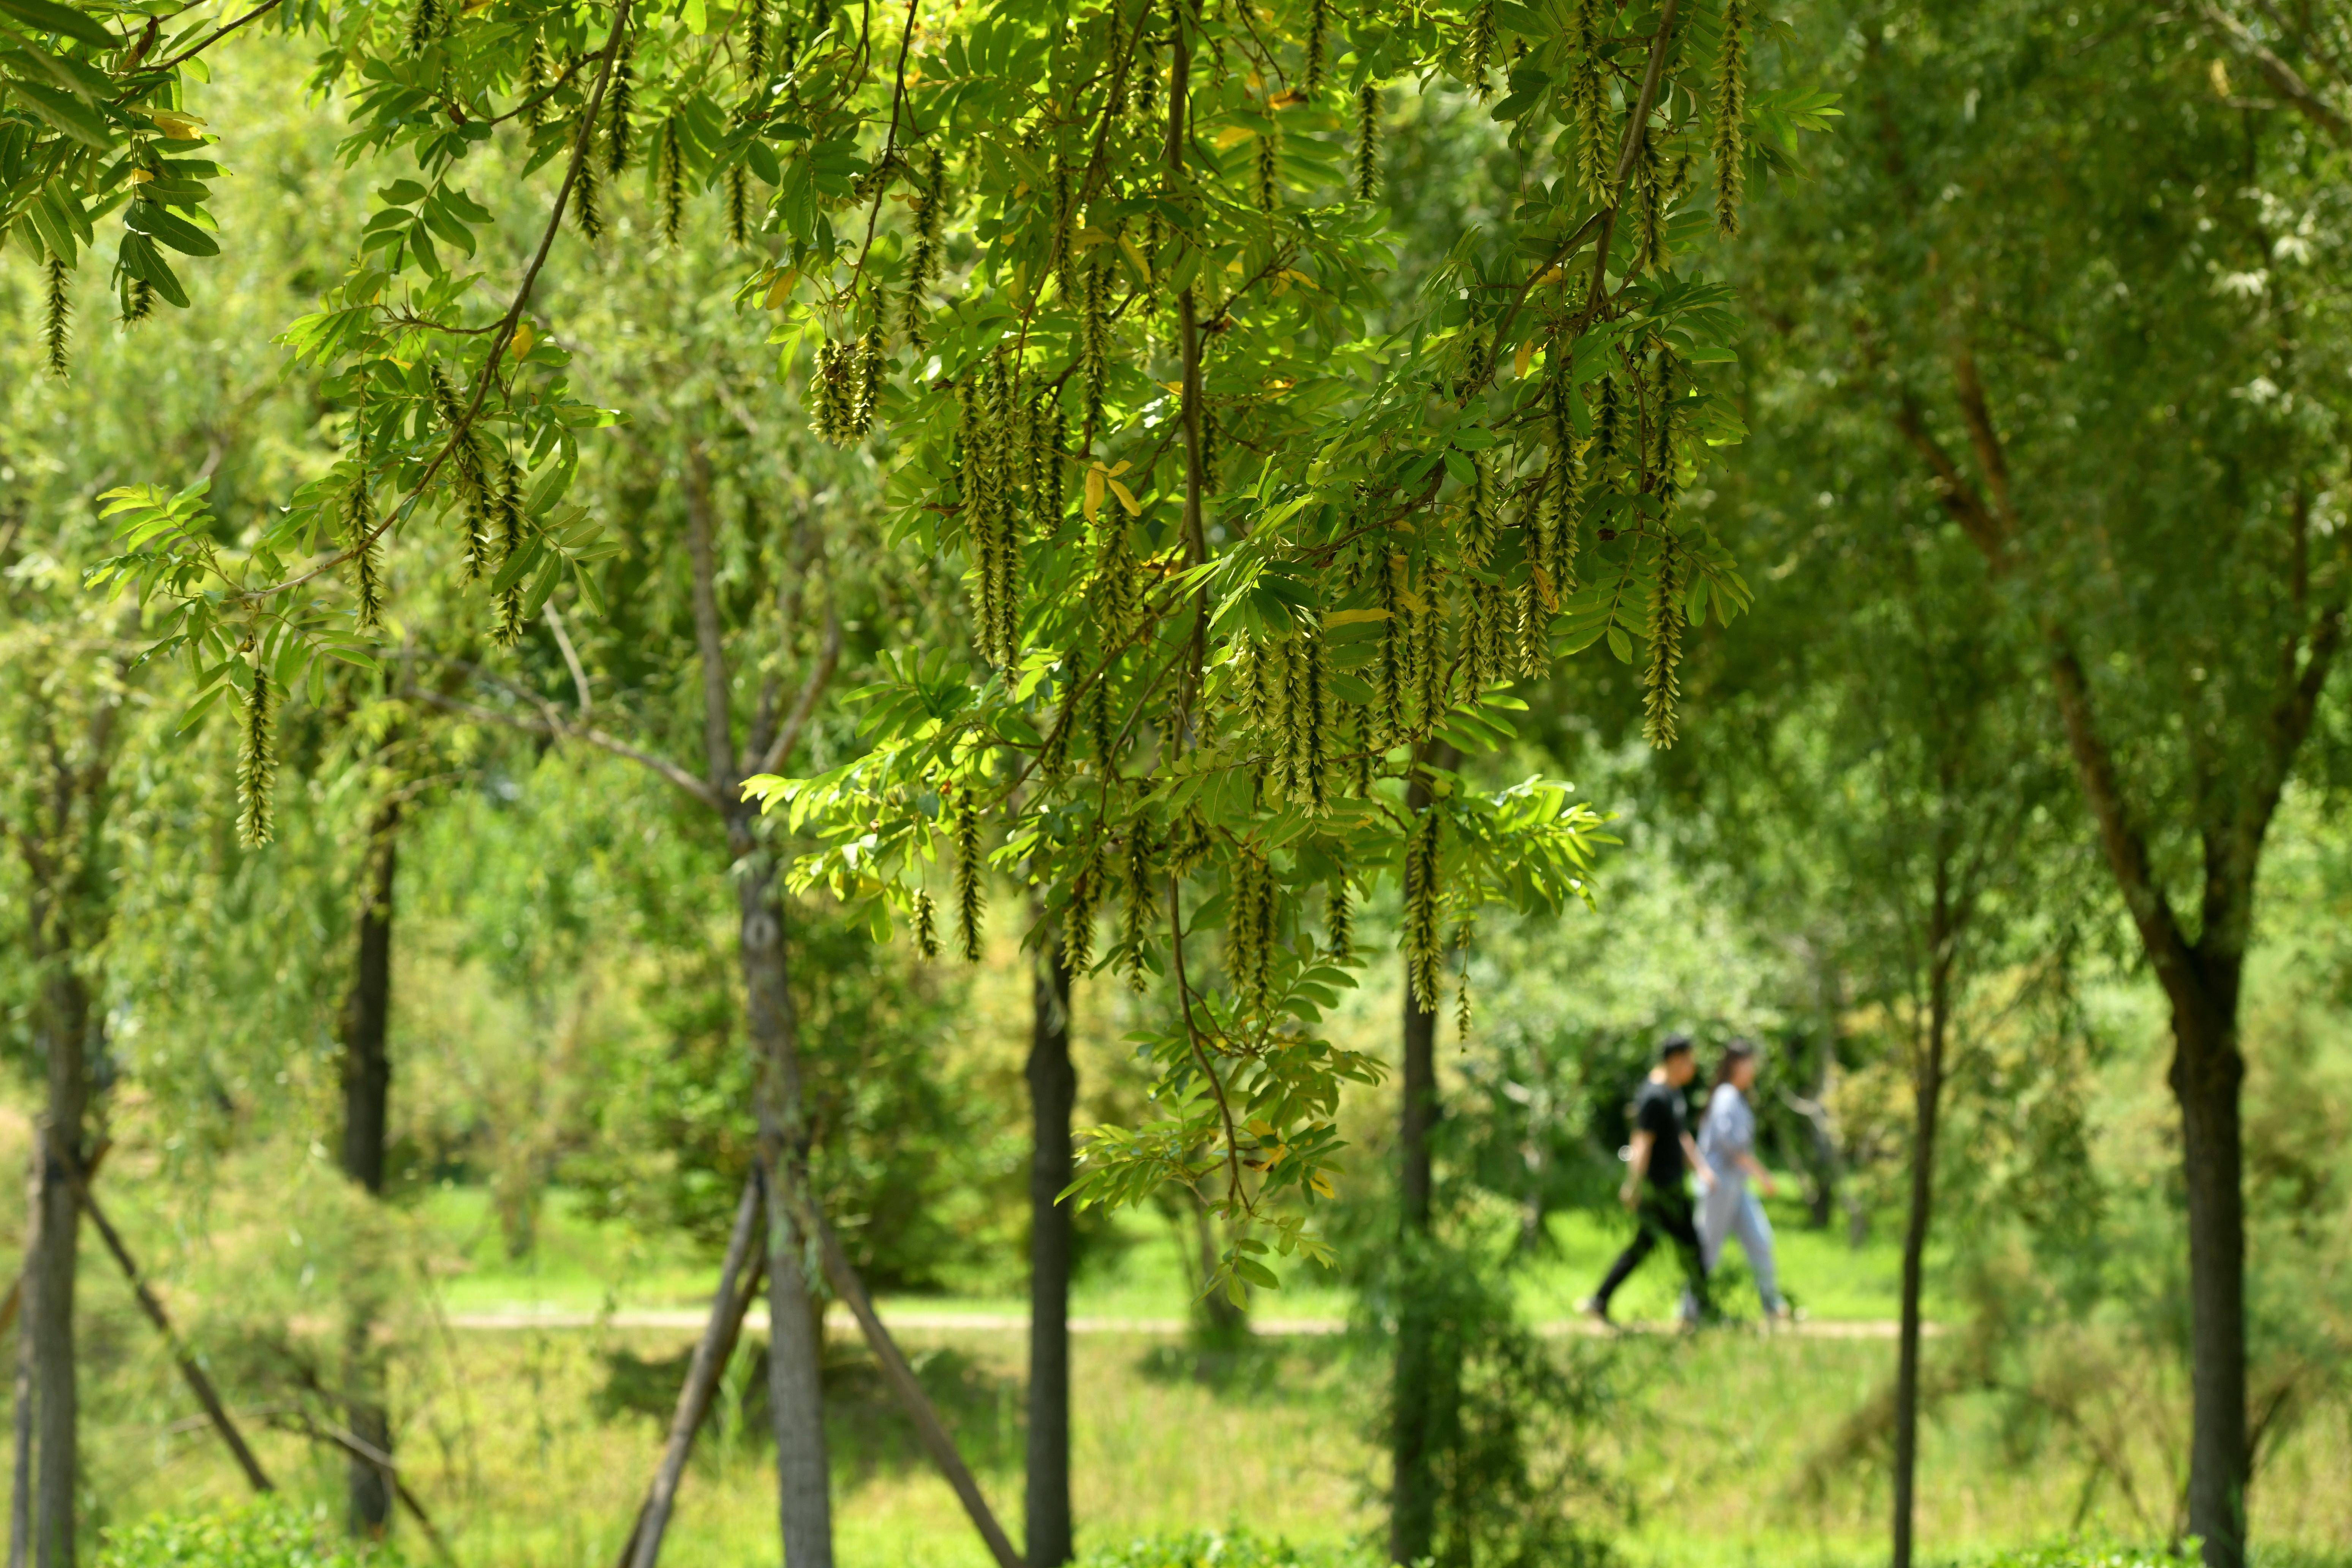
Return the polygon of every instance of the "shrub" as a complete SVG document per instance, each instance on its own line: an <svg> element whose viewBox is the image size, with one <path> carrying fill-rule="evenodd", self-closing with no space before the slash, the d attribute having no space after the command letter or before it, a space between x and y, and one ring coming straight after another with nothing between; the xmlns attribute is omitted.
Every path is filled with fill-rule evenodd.
<svg viewBox="0 0 2352 1568"><path fill-rule="evenodd" d="M391 1547L357 1548L341 1537L340 1521L310 1514L283 1499L267 1499L199 1514L160 1515L105 1533L98 1557L98 1568L398 1568L400 1558Z"/></svg>

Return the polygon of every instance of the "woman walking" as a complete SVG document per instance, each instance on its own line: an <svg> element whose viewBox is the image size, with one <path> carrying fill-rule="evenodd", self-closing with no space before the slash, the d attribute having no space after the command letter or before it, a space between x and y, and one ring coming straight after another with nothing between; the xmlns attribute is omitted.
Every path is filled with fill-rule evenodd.
<svg viewBox="0 0 2352 1568"><path fill-rule="evenodd" d="M1696 1142L1699 1153L1715 1179L1703 1194L1697 1226L1705 1268L1711 1275L1729 1237L1737 1236L1747 1256L1767 1319L1779 1319L1790 1315L1778 1289L1772 1232L1757 1192L1749 1186L1750 1176L1767 1195L1775 1192L1774 1179L1754 1155L1756 1120L1748 1097L1761 1061L1754 1043L1736 1038L1726 1047Z"/></svg>

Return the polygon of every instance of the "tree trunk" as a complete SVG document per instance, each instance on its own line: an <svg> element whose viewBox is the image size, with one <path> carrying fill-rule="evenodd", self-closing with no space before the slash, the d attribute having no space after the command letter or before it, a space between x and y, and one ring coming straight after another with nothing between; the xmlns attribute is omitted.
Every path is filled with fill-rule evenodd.
<svg viewBox="0 0 2352 1568"><path fill-rule="evenodd" d="M39 1040L46 1059L47 1103L37 1131L43 1168L39 1194L37 1246L27 1270L26 1325L33 1344L36 1448L33 1557L37 1568L71 1568L76 1559L75 1518L78 1403L74 1314L79 1209L58 1154L80 1163L87 1159L84 1133L89 1095L87 1044L90 1021L88 992L64 952L47 954L49 972L43 984Z"/></svg>
<svg viewBox="0 0 2352 1568"><path fill-rule="evenodd" d="M1915 1129L1911 1156L1909 1203L1903 1244L1897 1373L1895 1400L1893 1490L1893 1568L1911 1568L1913 1557L1921 1332L1920 1304L1924 1256L1931 1222L1936 1143L1949 1017L1951 983L1947 912L1939 888L1931 971L1927 1037L1914 1072Z"/></svg>
<svg viewBox="0 0 2352 1568"><path fill-rule="evenodd" d="M1433 1325L1428 1321L1415 1276L1424 1263L1431 1222L1433 1188L1430 1135L1440 1112L1433 1059L1437 1015L1422 1007L1413 995L1408 962L1402 1003L1402 1063L1400 1129L1400 1271L1398 1340L1392 1393L1392 1489L1389 1558L1392 1563L1410 1564L1430 1554L1434 1539L1437 1482L1431 1438L1444 1413ZM1407 807L1414 814L1430 809L1433 795L1418 771L1408 786Z"/></svg>
<svg viewBox="0 0 2352 1568"><path fill-rule="evenodd" d="M1050 945L1034 971L1032 1047L1025 1067L1033 1115L1030 1357L1026 1444L1025 1540L1028 1568L1053 1568L1074 1556L1070 1487L1070 1388L1068 1299L1073 1247L1071 1215L1058 1198L1074 1175L1071 1126L1076 1081L1069 1047L1070 974L1056 945Z"/></svg>
<svg viewBox="0 0 2352 1568"><path fill-rule="evenodd" d="M2168 1078L2181 1111L2183 1173L2188 1215L2191 1332L2192 1433L2188 1504L2189 1531L2202 1539L2207 1568L2240 1568L2244 1561L2247 1487L2250 1476L2246 1391L2246 1334L2243 1289L2244 1229L2240 1091L2244 1072L2235 1023L2242 965L2238 960L2206 960L2200 964L2202 994L2175 1001L2171 1021L2177 1048Z"/></svg>
<svg viewBox="0 0 2352 1568"><path fill-rule="evenodd" d="M33 1470L35 1442L35 1362L30 1325L18 1318L13 1384L14 1436L8 1568L28 1568L33 1510ZM41 1207L40 1181L43 1163L37 1148L28 1159L26 1176L27 1223L25 1241L27 1260L37 1252ZM20 1273L17 1299L21 1308L23 1279Z"/></svg>
<svg viewBox="0 0 2352 1568"><path fill-rule="evenodd" d="M388 801L379 808L369 827L357 924L356 965L343 1013L341 1077L343 1112L341 1160L343 1173L372 1198L380 1197L384 1187L390 1068L387 1046L399 805ZM393 1441L383 1389L383 1368L373 1342L376 1305L362 1290L349 1305L344 1375L347 1426L353 1436L380 1454L392 1455ZM347 1458L348 1524L353 1535L380 1539L390 1528L394 1499L383 1468L354 1454Z"/></svg>
<svg viewBox="0 0 2352 1568"><path fill-rule="evenodd" d="M786 1568L833 1568L829 1479L821 1390L822 1315L806 1269L809 1249L787 1195L805 1183L808 1141L776 866L754 840L748 812L730 819L730 837L738 863L740 959L746 987L748 1032L759 1068L760 1159L767 1197L765 1207L770 1298L770 1401L779 1466L779 1512Z"/></svg>

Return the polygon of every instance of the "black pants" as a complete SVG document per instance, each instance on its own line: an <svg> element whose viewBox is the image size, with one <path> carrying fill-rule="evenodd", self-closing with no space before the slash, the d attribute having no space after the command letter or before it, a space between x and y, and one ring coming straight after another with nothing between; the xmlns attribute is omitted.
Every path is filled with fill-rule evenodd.
<svg viewBox="0 0 2352 1568"><path fill-rule="evenodd" d="M1603 1312L1614 1293L1662 1240L1673 1245L1702 1320L1715 1317L1691 1197L1678 1187L1669 1190L1644 1183L1637 1212L1637 1234L1612 1267L1594 1297Z"/></svg>

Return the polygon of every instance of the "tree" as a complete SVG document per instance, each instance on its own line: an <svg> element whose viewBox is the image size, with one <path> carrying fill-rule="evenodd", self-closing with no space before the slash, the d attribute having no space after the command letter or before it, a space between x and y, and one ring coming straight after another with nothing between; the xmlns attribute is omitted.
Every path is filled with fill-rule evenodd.
<svg viewBox="0 0 2352 1568"><path fill-rule="evenodd" d="M1836 70L1866 90L1871 127L1829 165L1819 201L1782 205L1762 251L1785 284L1769 301L1809 363L1875 406L1979 557L1994 592L2036 640L2054 732L2063 739L2115 886L2171 1016L2191 1282L2193 1405L2188 1521L2215 1568L2242 1563L2249 1465L2239 1023L2256 881L2266 836L2335 670L2352 574L2343 538L2314 521L2341 475L2343 317L2326 281L2345 256L2330 146L2279 103L2240 101L2191 21L2126 10L1989 4L1939 11L1864 6Z"/></svg>

